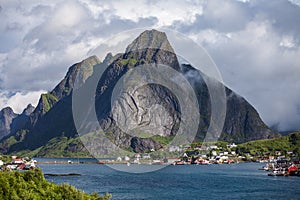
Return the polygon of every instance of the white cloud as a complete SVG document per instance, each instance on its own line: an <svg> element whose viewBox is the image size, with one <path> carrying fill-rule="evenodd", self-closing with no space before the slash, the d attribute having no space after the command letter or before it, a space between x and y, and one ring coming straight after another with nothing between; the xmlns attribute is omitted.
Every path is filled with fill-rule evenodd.
<svg viewBox="0 0 300 200"><path fill-rule="evenodd" d="M0 92L0 108L3 108L9 106L17 113L21 113L27 105L31 103L34 106L36 106L38 102L39 98L41 94L47 92L45 91L33 91L25 93L23 92L18 92L10 96L9 95L7 92Z"/></svg>
<svg viewBox="0 0 300 200"><path fill-rule="evenodd" d="M151 1L144 0L140 1L136 1L133 3L126 3L123 1L111 1L112 7L114 10L116 15L121 17L123 19L129 19L136 22L140 18L146 18L151 16L155 16L158 20L157 26L167 26L171 24L176 21L183 21L186 23L193 23L197 14L200 15L202 14L202 6L201 1L176 1L172 0L160 1Z"/></svg>
<svg viewBox="0 0 300 200"><path fill-rule="evenodd" d="M41 5L36 5L28 6L26 10L16 14L26 18L19 21L25 26L27 22L27 14L31 17L41 17L41 19L30 29L24 32L22 36L22 42L5 54L5 59L2 59L0 72L2 72L0 76L1 83L0 88L7 90L17 91L24 90L51 90L63 77L68 67L74 63L86 58L88 50L93 47L90 41L95 38L90 35L79 40L89 29L86 28L90 25L89 11L79 3L66 1L68 2L58 3L46 9L48 15L45 14L40 16L40 10L45 11L45 7ZM17 15L11 11L5 13L11 17ZM18 77L17 80L12 77ZM12 11L12 8L7 9Z"/></svg>
<svg viewBox="0 0 300 200"><path fill-rule="evenodd" d="M293 37L291 36L285 35L284 37L283 35L281 42L280 41L280 46L288 48L294 48L296 45Z"/></svg>
<svg viewBox="0 0 300 200"><path fill-rule="evenodd" d="M51 90L64 76L69 66L84 59L90 55L91 51L112 34L131 28L135 28L141 24L152 25L155 20L153 19L138 18L137 23L129 20L122 20L114 15L110 15L109 24L106 24L105 18L103 13L98 13L97 18L94 17L86 3L74 1L59 1L49 5L44 2L40 4L36 2L22 6L19 12L14 12L17 3L5 4L2 6L5 14L7 21L2 21L4 25L13 23L15 17L22 27L26 27L29 22L29 28L22 28L22 30L15 30L19 33L10 39L13 41L18 41L14 47L4 48L3 58L0 64L1 68L0 81L1 83L0 88L7 90L17 91L26 90ZM17 81L11 77L19 77ZM4 34L10 35L3 30L2 28ZM37 18L39 20L31 20Z"/></svg>
<svg viewBox="0 0 300 200"><path fill-rule="evenodd" d="M290 2L300 7L300 0L289 0Z"/></svg>
<svg viewBox="0 0 300 200"><path fill-rule="evenodd" d="M231 38L231 34L226 34L220 33L212 29L206 29L196 34L194 33L190 34L189 37L194 40L203 45L206 44L211 44L220 43L222 40L223 42Z"/></svg>

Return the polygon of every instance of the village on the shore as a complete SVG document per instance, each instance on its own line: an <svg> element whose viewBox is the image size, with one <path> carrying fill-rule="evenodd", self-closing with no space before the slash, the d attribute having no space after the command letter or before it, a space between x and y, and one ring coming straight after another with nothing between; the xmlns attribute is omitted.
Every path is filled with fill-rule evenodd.
<svg viewBox="0 0 300 200"><path fill-rule="evenodd" d="M10 156L12 157L6 156L0 156L0 169L3 170L9 171L14 170L27 170L36 168L36 165L37 161L28 157L23 157L23 158L15 156Z"/></svg>
<svg viewBox="0 0 300 200"><path fill-rule="evenodd" d="M128 166L132 164L168 165L199 165L222 164L230 164L246 162L252 162L267 163L259 169L269 171L268 176L284 176L293 175L300 176L300 158L292 152L285 152L277 151L264 153L253 155L249 152L242 152L234 142L230 144L222 145L211 144L213 145L196 145L174 146L170 146L167 153L158 155L154 152L146 153L136 153L131 156L125 156L108 159L100 159L96 162L87 162L79 161L79 158L71 158L67 160L59 161L44 162L40 164L73 164L77 162L80 164L127 164ZM27 157L21 157L13 156L6 162L1 160L2 156L0 156L0 166L1 170L27 170L32 168L36 168L36 164L39 164L35 159L31 159ZM5 156L7 161L8 156Z"/></svg>

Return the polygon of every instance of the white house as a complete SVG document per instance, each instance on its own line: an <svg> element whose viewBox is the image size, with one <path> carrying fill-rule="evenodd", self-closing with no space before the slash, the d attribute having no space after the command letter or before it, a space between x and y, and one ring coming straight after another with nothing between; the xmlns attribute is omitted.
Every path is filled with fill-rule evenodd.
<svg viewBox="0 0 300 200"><path fill-rule="evenodd" d="M228 143L227 148L234 148L238 146L234 143L230 144L229 145Z"/></svg>
<svg viewBox="0 0 300 200"><path fill-rule="evenodd" d="M121 157L117 157L116 161L117 160L118 161L122 161L122 158Z"/></svg>
<svg viewBox="0 0 300 200"><path fill-rule="evenodd" d="M144 159L150 159L151 158L150 154L145 154L141 157Z"/></svg>
<svg viewBox="0 0 300 200"><path fill-rule="evenodd" d="M136 153L135 155L134 153L134 158L138 158L137 159L141 158L140 154Z"/></svg>
<svg viewBox="0 0 300 200"><path fill-rule="evenodd" d="M25 162L20 158L13 158L13 159L12 163L15 164L21 164Z"/></svg>
<svg viewBox="0 0 300 200"><path fill-rule="evenodd" d="M129 161L131 159L127 156L125 156L124 159L125 161Z"/></svg>
<svg viewBox="0 0 300 200"><path fill-rule="evenodd" d="M178 146L170 146L169 148L169 152L179 152L183 150Z"/></svg>
<svg viewBox="0 0 300 200"><path fill-rule="evenodd" d="M217 149L219 148L215 145L212 145L208 147L211 149Z"/></svg>

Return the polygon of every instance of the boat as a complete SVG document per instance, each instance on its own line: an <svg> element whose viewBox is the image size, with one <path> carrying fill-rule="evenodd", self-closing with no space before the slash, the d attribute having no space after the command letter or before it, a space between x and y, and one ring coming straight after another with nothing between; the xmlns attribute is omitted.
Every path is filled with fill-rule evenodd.
<svg viewBox="0 0 300 200"><path fill-rule="evenodd" d="M182 161L178 161L174 163L176 164L174 165L182 165L186 164Z"/></svg>
<svg viewBox="0 0 300 200"><path fill-rule="evenodd" d="M286 172L285 168L277 168L273 170L273 172L268 173L268 176L288 176L289 175L287 171Z"/></svg>
<svg viewBox="0 0 300 200"><path fill-rule="evenodd" d="M203 160L199 163L202 165L209 165L210 164L209 161L205 160Z"/></svg>
<svg viewBox="0 0 300 200"><path fill-rule="evenodd" d="M158 165L162 164L162 161L157 159L152 161L152 165Z"/></svg>
<svg viewBox="0 0 300 200"><path fill-rule="evenodd" d="M295 166L294 164L292 165L288 168L288 174L291 176L295 176L299 175L298 172L299 172L297 166Z"/></svg>
<svg viewBox="0 0 300 200"><path fill-rule="evenodd" d="M98 164L104 164L106 163L102 160L100 160L99 159Z"/></svg>
<svg viewBox="0 0 300 200"><path fill-rule="evenodd" d="M288 174L283 171L276 171L276 170L267 174L269 175L267 176L287 176Z"/></svg>

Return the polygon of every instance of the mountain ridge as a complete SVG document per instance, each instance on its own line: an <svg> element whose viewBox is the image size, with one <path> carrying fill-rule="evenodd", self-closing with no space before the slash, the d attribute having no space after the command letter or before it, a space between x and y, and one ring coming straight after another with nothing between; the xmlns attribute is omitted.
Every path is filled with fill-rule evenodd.
<svg viewBox="0 0 300 200"><path fill-rule="evenodd" d="M82 68L85 73L78 79L83 86L92 77L95 69L101 63L96 56L93 56L71 66L63 80L50 92L42 95L38 104L34 111L30 114L28 122L23 127L16 130L7 137L0 141L0 151L6 153L11 153L23 150L33 151L46 145L51 139L61 137L74 138L79 137L73 121L72 110L72 91L77 73ZM110 103L107 99L112 91L114 84L130 69L141 64L163 64L171 66L175 70L180 71L182 67L179 63L173 49L167 40L167 36L163 33L155 30L150 30L144 32L127 47L125 53L114 57L109 53L103 62L109 62L109 66L104 73L104 78L100 79L97 87L96 98L96 107L98 118L104 128L108 131L114 131L115 135L110 136L111 141L118 143L122 148L126 149L130 148L137 152L149 151L150 148L158 149L162 146L157 140L134 137L128 135L116 128L116 123L113 119L112 113L109 112ZM239 143L247 141L275 137L280 136L275 132L268 128L260 118L256 110L243 97L242 99L226 86L227 104L228 109L224 127L220 139ZM135 94L145 94L152 104L160 103L164 106L155 111L161 114L165 113L172 118L172 123L167 122L162 116L157 125L158 128L160 123L165 123L170 131L162 135L169 136L176 134L176 128L179 117L178 112L179 104L175 101L170 101L173 97L166 89L153 85L138 89ZM189 80L196 82L194 89L196 92L199 103L201 116L197 138L200 140L204 138L210 121L210 102L208 89L201 81ZM137 105L147 106L137 99L138 96L130 95L125 99L132 101ZM127 110L132 116L137 113L139 109L131 111ZM138 124L132 121L129 127L133 128ZM195 70L192 66L184 68L188 71ZM151 48L142 48L148 44ZM98 105L108 105L103 108ZM146 122L151 124L151 118ZM86 151L82 147L79 151ZM163 99L168 99L169 104ZM160 49L162 46L166 50ZM118 119L122 119L121 114ZM114 61L110 62L113 57Z"/></svg>

